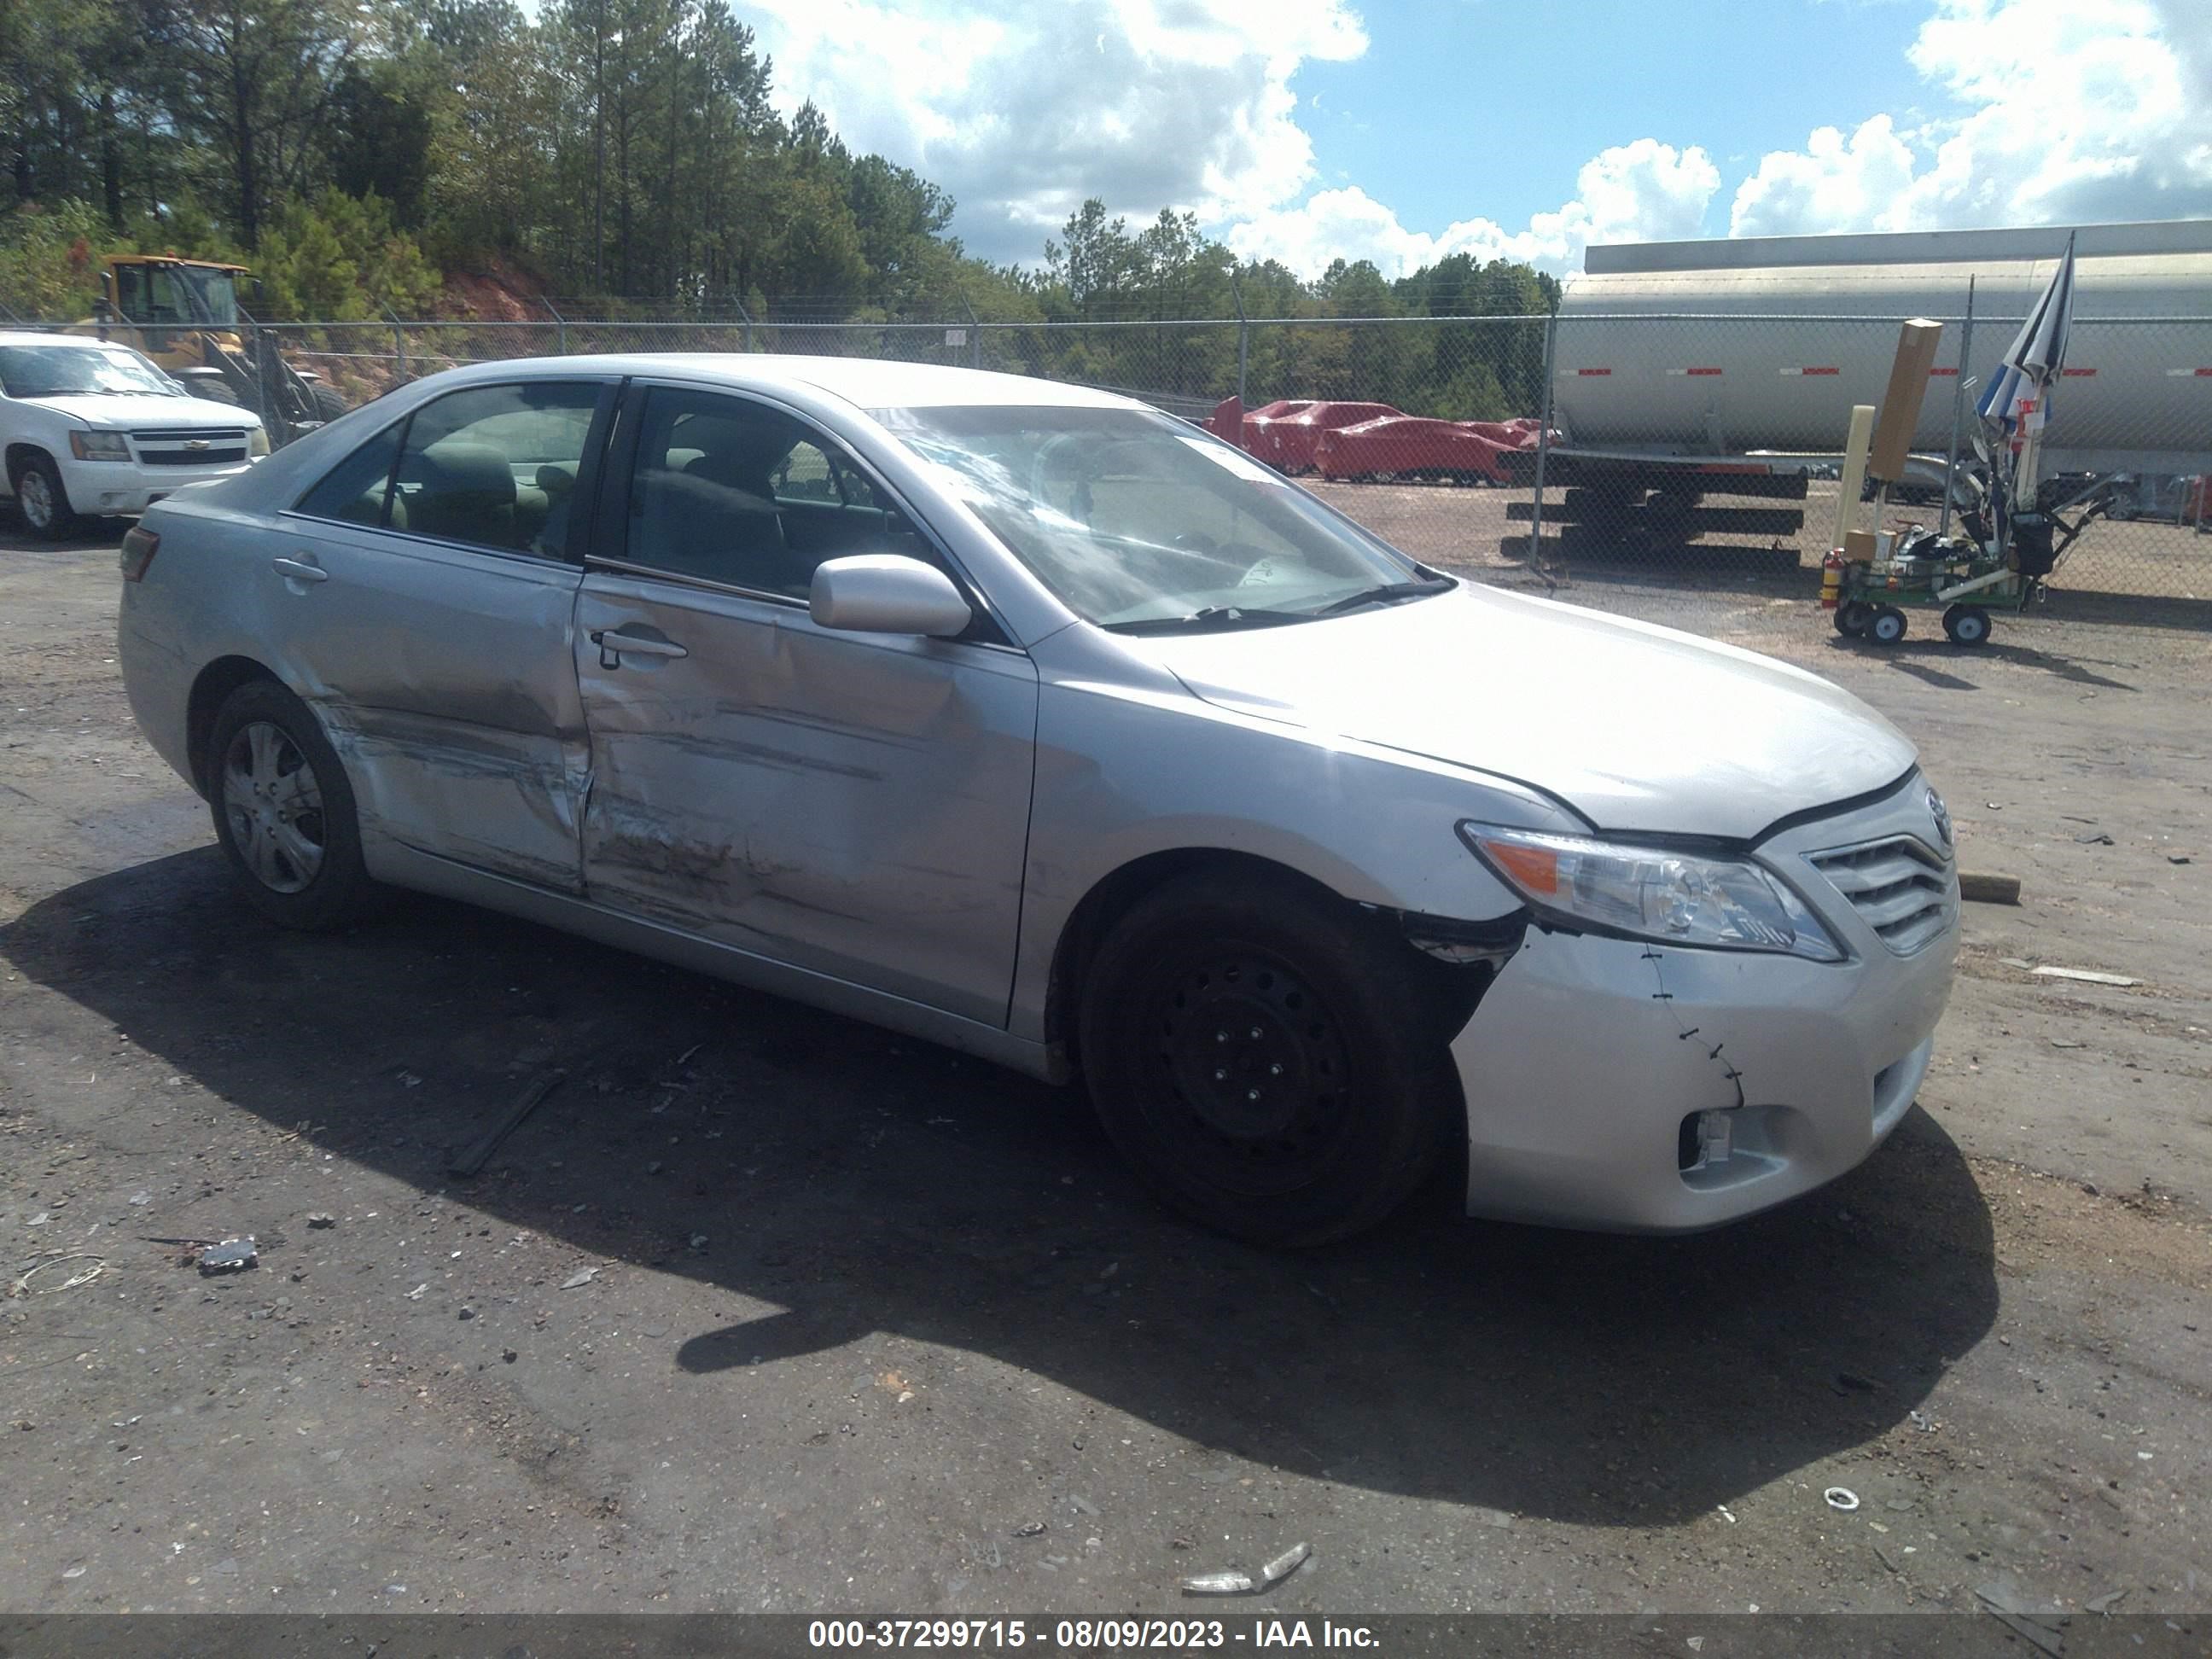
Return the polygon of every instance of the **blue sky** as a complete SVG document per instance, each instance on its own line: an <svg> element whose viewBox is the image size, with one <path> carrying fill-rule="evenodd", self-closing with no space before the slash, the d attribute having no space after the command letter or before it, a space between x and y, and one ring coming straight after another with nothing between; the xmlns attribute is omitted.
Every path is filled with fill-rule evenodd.
<svg viewBox="0 0 2212 1659"><path fill-rule="evenodd" d="M1035 262L1052 230L1088 196L1139 222L1166 206L1188 210L1238 252L1316 273L1334 258L1371 258L1393 276L1449 252L1521 258L1571 272L1592 241L2212 216L2212 0L755 0L739 5L775 63L780 101L817 100L849 143L915 167L958 199L955 231L986 258Z"/></svg>
<svg viewBox="0 0 2212 1659"><path fill-rule="evenodd" d="M1294 78L1322 179L1382 191L1407 223L1445 224L1476 213L1510 224L1558 206L1580 165L1600 150L1649 136L1704 146L1723 172L1751 170L1765 153L1798 144L1818 125L1855 126L1871 112L1897 107L1900 94L1926 100L1905 57L1927 9L1902 3L1756 3L1754 0L1394 0L1360 8L1371 45L1352 62L1307 62Z"/></svg>

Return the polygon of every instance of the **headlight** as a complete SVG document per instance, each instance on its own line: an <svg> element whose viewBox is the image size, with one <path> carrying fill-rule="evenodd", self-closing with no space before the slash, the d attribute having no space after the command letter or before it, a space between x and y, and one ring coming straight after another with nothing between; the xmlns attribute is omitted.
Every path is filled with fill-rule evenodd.
<svg viewBox="0 0 2212 1659"><path fill-rule="evenodd" d="M131 458L125 434L119 431L88 430L70 433L71 450L77 459L88 461L127 462Z"/></svg>
<svg viewBox="0 0 2212 1659"><path fill-rule="evenodd" d="M267 456L270 452L270 440L265 427L258 425L249 429L247 435L247 454L251 459Z"/></svg>
<svg viewBox="0 0 2212 1659"><path fill-rule="evenodd" d="M1683 945L1789 954L1820 963L1839 961L1844 955L1795 891L1756 864L1673 850L1513 830L1468 821L1457 826L1462 838L1493 873L1520 894L1535 913L1573 929Z"/></svg>

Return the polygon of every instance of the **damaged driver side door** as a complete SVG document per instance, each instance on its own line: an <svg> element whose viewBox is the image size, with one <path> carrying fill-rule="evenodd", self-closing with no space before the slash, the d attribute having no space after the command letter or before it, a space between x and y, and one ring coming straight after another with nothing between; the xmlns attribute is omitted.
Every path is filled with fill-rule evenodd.
<svg viewBox="0 0 2212 1659"><path fill-rule="evenodd" d="M592 761L582 839L586 890L595 902L742 951L994 1025L1005 1024L1013 967L1033 769L1038 680L1028 654L979 629L975 638L943 639L830 630L814 623L806 602L816 564L851 552L893 551L944 563L888 498L841 496L834 519L820 501L794 494L791 480L865 474L836 441L766 399L663 384L633 387L624 405L605 502L579 600L574 649Z"/></svg>

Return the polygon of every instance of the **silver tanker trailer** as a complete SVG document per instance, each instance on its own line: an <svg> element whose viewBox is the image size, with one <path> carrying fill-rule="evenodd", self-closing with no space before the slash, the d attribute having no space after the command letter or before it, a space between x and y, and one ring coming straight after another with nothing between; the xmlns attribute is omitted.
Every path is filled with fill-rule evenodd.
<svg viewBox="0 0 2212 1659"><path fill-rule="evenodd" d="M1853 404L1880 402L1905 317L1934 317L1947 326L1914 441L1913 485L1938 497L1957 420L1960 455L1970 459L1976 421L1960 380L1986 384L2066 245L2063 228L1733 240L1592 246L1564 293L1554 349L1554 428L1562 435L1547 459L1547 483L1570 492L1544 516L1589 523L1632 515L1655 532L1800 528L1802 511L1707 507L1709 495L1803 500L1805 481L1836 463ZM2076 295L2070 348L2043 446L2043 476L2065 479L2069 495L2103 492L2112 517L2174 513L2193 493L2181 481L2212 472L2212 220L2085 226L2077 232Z"/></svg>

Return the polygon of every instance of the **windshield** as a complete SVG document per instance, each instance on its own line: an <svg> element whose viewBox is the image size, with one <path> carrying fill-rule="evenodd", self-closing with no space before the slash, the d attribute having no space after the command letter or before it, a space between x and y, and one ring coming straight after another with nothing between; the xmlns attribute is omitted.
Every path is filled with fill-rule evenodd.
<svg viewBox="0 0 2212 1659"><path fill-rule="evenodd" d="M221 326L233 326L239 321L234 274L224 270L184 266L173 268L190 289L197 302L200 320Z"/></svg>
<svg viewBox="0 0 2212 1659"><path fill-rule="evenodd" d="M0 346L0 387L8 397L18 398L75 394L177 395L175 387L153 362L125 349L102 344L52 344Z"/></svg>
<svg viewBox="0 0 2212 1659"><path fill-rule="evenodd" d="M1361 602L1398 600L1453 585L1399 554L1240 452L1170 416L1136 410L1010 406L951 407L875 410L876 417L927 462L1034 574L1076 613L1106 628L1153 631L1305 620Z"/></svg>

